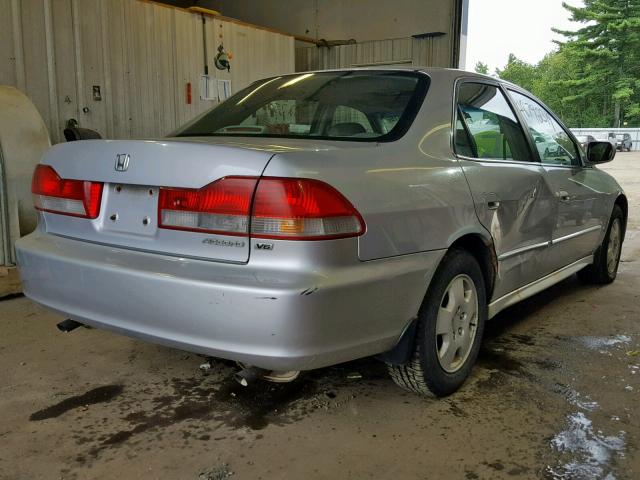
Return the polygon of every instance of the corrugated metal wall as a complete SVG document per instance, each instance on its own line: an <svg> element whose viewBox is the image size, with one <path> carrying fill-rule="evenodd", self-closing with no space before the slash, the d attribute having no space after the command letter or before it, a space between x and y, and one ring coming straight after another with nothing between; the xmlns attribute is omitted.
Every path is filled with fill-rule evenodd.
<svg viewBox="0 0 640 480"><path fill-rule="evenodd" d="M451 47L450 40L447 35L419 38L411 37L373 41L368 41L355 44L330 47L305 47L296 49L296 71L364 66L387 65L406 66L451 67Z"/></svg>
<svg viewBox="0 0 640 480"><path fill-rule="evenodd" d="M141 0L0 0L0 83L15 86L28 94L42 115L51 133L53 143L63 141L62 130L67 119L76 118L83 127L96 129L106 138L132 138L164 135L216 103L211 100L201 100L199 92L200 77L204 72L203 31L202 16ZM292 37L212 17L205 17L209 70L210 74L220 79L230 79L233 93L259 78L294 71L294 41ZM220 41L233 56L231 72L217 70L212 63ZM189 81L192 85L192 105L186 103L186 85ZM102 100L97 102L93 97L93 86L99 86Z"/></svg>

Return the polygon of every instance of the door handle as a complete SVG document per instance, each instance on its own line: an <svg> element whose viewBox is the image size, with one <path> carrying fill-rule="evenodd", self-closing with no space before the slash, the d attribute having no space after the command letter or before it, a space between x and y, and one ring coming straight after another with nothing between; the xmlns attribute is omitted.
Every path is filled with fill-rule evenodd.
<svg viewBox="0 0 640 480"><path fill-rule="evenodd" d="M487 204L489 210L496 210L498 209L500 205L500 201L496 200L492 200L494 201L489 201Z"/></svg>
<svg viewBox="0 0 640 480"><path fill-rule="evenodd" d="M559 197L561 201L567 202L570 201L571 198L568 192L564 191L561 191L557 192L557 194L558 198Z"/></svg>

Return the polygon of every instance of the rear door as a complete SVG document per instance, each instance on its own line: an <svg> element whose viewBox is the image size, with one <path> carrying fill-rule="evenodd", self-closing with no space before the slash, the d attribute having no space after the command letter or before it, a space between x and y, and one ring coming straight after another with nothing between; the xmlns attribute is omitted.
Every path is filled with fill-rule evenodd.
<svg viewBox="0 0 640 480"><path fill-rule="evenodd" d="M552 200L543 176L543 171L517 116L509 104L498 82L473 80L458 81L456 99L456 114L454 138L455 150L470 186L479 219L492 235L498 260L499 271L494 292L495 299L539 278L549 272L548 251L553 225L553 216L550 211Z"/></svg>
<svg viewBox="0 0 640 480"><path fill-rule="evenodd" d="M604 225L603 210L606 206L606 195L598 189L597 180L592 168L584 167L577 145L564 127L543 105L523 93L510 90L509 94L522 116L540 157L546 183L552 193L554 221L550 259L554 269L558 269L593 253L599 242Z"/></svg>

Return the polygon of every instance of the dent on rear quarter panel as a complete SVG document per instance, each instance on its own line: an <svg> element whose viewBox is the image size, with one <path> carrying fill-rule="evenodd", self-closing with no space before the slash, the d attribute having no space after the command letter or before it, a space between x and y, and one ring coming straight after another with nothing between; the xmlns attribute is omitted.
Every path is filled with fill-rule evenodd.
<svg viewBox="0 0 640 480"><path fill-rule="evenodd" d="M279 153L273 157L265 171L265 175L314 178L327 182L336 188L349 199L362 215L366 224L366 232L359 240L359 259L369 260L432 250L445 249L456 239L466 233L479 233L486 237L487 233L479 223L466 180L450 146L453 80L459 72L451 71L433 77L424 103L409 131L397 141L386 143L331 142L337 148L324 151Z"/></svg>

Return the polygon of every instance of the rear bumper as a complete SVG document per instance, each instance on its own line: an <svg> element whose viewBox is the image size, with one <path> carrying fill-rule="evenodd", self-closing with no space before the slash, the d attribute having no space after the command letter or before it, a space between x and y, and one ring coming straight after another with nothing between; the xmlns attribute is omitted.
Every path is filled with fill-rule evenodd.
<svg viewBox="0 0 640 480"><path fill-rule="evenodd" d="M334 364L386 351L394 346L406 325L416 314L434 270L444 253L437 251L338 266L330 264L326 267L290 261L261 262L259 256L245 265L228 264L166 256L94 244L60 237L37 231L17 242L16 249L25 294L35 301L74 320L141 339L185 350L243 362L263 368L277 370L305 370ZM346 241L325 242L337 249L352 245Z"/></svg>

